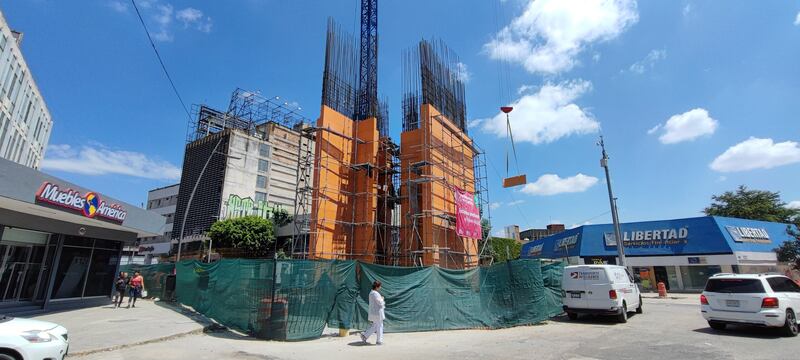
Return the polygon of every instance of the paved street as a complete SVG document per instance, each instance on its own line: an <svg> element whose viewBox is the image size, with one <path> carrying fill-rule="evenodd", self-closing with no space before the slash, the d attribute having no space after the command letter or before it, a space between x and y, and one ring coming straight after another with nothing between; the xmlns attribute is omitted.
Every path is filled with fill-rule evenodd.
<svg viewBox="0 0 800 360"><path fill-rule="evenodd" d="M629 323L622 325L616 324L610 319L588 318L573 322L558 318L543 325L497 330L472 330L437 332L386 334L384 346L360 345L356 335L345 338L328 336L317 340L301 342L267 342L239 336L229 332L205 334L191 334L167 340L74 358L85 360L108 359L307 359L311 358L342 359L366 358L378 355L382 359L412 359L434 357L444 359L491 358L518 359L641 359L647 358L670 359L796 359L800 349L800 338L782 338L774 331L759 329L739 329L719 333L712 331L698 313L698 307L688 301L692 296L677 299L647 299L644 315L631 316ZM108 331L108 336L124 336L133 326L123 324ZM160 328L160 323L134 325ZM73 338L82 336L75 330Z"/></svg>

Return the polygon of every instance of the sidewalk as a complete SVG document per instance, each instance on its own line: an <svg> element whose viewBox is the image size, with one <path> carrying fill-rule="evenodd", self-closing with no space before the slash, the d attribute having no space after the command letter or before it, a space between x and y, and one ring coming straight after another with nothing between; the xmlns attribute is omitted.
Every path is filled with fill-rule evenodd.
<svg viewBox="0 0 800 360"><path fill-rule="evenodd" d="M652 292L648 292L646 293L641 293L644 302L649 302L662 301L666 303L688 304L695 305L699 305L699 298L700 294L686 293L668 293L666 298L659 298L658 293Z"/></svg>
<svg viewBox="0 0 800 360"><path fill-rule="evenodd" d="M109 350L132 345L159 341L192 333L200 333L204 327L210 324L208 320L201 316L184 309L162 302L156 302L145 300L138 300L136 308L129 309L125 308L114 309L109 300L109 305L39 315L31 318L38 320L53 322L64 326L68 329L70 338L70 355L77 355Z"/></svg>

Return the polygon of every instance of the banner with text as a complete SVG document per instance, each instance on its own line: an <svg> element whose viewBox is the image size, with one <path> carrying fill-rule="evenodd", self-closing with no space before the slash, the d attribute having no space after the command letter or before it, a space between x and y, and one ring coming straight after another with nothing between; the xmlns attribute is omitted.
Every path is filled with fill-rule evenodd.
<svg viewBox="0 0 800 360"><path fill-rule="evenodd" d="M456 235L470 238L479 239L481 238L481 232L480 215L475 203L473 194L469 192L456 187L454 187L454 193L457 213L456 218Z"/></svg>

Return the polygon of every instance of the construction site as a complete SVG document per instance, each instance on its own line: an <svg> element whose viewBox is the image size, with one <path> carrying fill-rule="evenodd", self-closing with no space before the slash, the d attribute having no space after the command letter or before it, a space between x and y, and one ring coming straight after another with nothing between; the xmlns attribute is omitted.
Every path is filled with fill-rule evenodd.
<svg viewBox="0 0 800 360"><path fill-rule="evenodd" d="M302 129L302 138L309 140L299 145L293 257L304 259L360 260L364 262L398 266L437 266L456 269L472 268L479 264L485 248L485 232L480 230L480 220L489 218L485 160L482 152L467 134L465 91L457 71L458 57L441 41L423 40L403 54L402 130L399 146L391 137L387 101L378 96L378 13L376 0L362 0L361 5L361 32L358 38L347 33L330 18L327 29L320 115L315 125ZM471 198L471 231L458 231L456 193Z"/></svg>

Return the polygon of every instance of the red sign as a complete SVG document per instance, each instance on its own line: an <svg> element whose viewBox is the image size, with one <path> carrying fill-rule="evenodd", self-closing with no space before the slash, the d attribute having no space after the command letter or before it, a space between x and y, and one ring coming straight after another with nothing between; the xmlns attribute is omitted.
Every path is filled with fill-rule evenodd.
<svg viewBox="0 0 800 360"><path fill-rule="evenodd" d="M480 221L481 221L479 212L475 204L473 194L456 187L454 189L454 193L456 208L456 232L458 236L466 237L480 240L482 231Z"/></svg>

